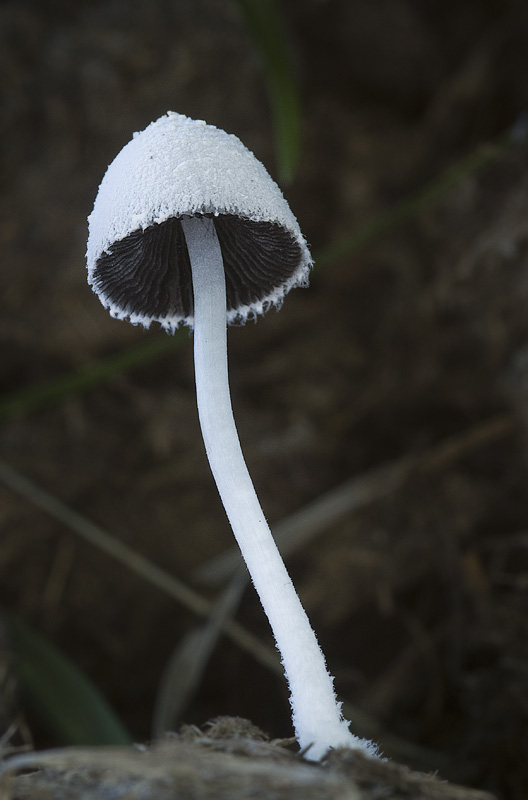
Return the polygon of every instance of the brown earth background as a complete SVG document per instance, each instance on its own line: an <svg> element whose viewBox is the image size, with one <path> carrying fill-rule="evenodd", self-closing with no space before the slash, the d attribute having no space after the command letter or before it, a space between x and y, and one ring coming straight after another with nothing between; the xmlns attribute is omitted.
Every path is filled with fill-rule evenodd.
<svg viewBox="0 0 528 800"><path fill-rule="evenodd" d="M519 0L294 0L281 4L302 103L302 149L297 175L284 190L317 260L310 289L293 291L280 311L229 333L232 399L244 452L271 527L346 480L365 477L377 498L327 524L287 564L325 652L340 695L357 707L387 753L421 768L438 769L445 778L520 800L528 795L528 166L528 8ZM1 154L0 215L0 400L162 336L110 319L85 282L86 220L106 166L131 136L170 108L236 133L278 179L267 85L261 62L236 6L224 0L110 0L72 3L6 1L0 7ZM44 489L213 601L219 589L198 585L193 571L233 543L203 452L195 408L191 336L146 362L39 407L1 406L0 457ZM0 485L0 601L66 654L101 690L137 741L148 739L159 682L174 649L199 622L197 616L7 488ZM286 687L281 679L222 635L181 721L197 724L220 714L245 716L276 738L291 736ZM336 258L322 257L329 247L415 196L455 164L463 165L456 181L433 200L422 193L413 214ZM246 589L236 619L270 646L270 631L251 587ZM406 478L389 491L375 469L414 457ZM26 714L37 747L60 744L27 707Z"/></svg>

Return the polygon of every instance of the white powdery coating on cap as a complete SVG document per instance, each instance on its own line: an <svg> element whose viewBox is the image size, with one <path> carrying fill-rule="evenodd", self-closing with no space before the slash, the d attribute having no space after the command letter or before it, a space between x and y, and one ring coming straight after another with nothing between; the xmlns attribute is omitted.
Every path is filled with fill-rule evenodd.
<svg viewBox="0 0 528 800"><path fill-rule="evenodd" d="M242 321L265 312L270 305L280 305L285 294L294 286L306 285L312 260L297 221L277 184L271 178L265 168L238 138L200 120L194 120L174 112L169 112L140 132L134 134L133 138L120 152L108 168L99 188L92 213L89 217L89 234L87 248L88 283L93 286L94 272L99 257L110 250L113 244L138 230L162 223L171 218L198 213L228 214L258 222L276 223L291 233L300 246L301 256L299 265L293 275L269 295L252 305L230 310L228 322ZM192 327L193 317L152 318L124 311L98 292L101 301L113 316L148 327L152 321L158 321L168 330L174 330L182 322Z"/></svg>

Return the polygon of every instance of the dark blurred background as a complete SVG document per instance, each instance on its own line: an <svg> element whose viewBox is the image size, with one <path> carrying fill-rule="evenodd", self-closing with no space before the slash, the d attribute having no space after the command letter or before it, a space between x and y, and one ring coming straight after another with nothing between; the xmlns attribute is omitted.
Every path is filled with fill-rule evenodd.
<svg viewBox="0 0 528 800"><path fill-rule="evenodd" d="M5 0L0 6L1 244L0 293L0 458L64 503L213 600L218 590L194 582L193 570L231 546L232 538L206 462L195 412L191 337L186 335L130 369L116 368L89 386L38 395L38 388L163 337L109 318L85 282L86 221L106 166L133 134L170 109L204 120L237 135L279 180L317 260L310 289L291 292L282 309L229 334L232 394L241 440L261 501L272 526L345 480L371 475L378 498L326 525L287 564L320 639L341 696L356 705L389 754L457 781L520 799L528 795L528 476L526 426L528 415L528 9L522 0L294 0L273 5L283 29L287 72L274 77L269 55L246 12L253 4L223 0L110 0L72 3ZM74 662L101 690L137 741L148 739L159 680L175 647L198 622L197 616L4 486L0 485L0 602ZM199 724L218 714L245 715L274 736L291 736L285 683L222 636L182 721ZM280 166L280 83L293 78L300 103L299 159ZM270 646L270 631L251 588L245 592L237 618ZM415 459L408 475L391 491L371 471L410 456ZM48 726L24 709L37 746L55 743Z"/></svg>

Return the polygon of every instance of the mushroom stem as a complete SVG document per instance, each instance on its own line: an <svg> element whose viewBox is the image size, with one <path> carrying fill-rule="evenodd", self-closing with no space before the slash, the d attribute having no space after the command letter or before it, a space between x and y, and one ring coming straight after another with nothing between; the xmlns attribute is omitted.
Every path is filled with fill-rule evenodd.
<svg viewBox="0 0 528 800"><path fill-rule="evenodd" d="M194 298L194 348L197 400L200 422L207 455L218 490L238 544L272 629L290 688L293 723L301 748L310 748L306 756L314 761L320 759L330 747L359 747L369 750L369 745L350 733L334 691L332 678L327 670L324 657L277 548L261 508L243 457L233 416L228 382L225 279L222 255L213 219L201 217L183 217L182 224L191 264Z"/></svg>

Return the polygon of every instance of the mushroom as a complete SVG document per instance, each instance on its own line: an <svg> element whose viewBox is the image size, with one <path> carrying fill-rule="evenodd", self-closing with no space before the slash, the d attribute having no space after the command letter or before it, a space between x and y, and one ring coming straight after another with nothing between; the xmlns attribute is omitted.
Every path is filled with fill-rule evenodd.
<svg viewBox="0 0 528 800"><path fill-rule="evenodd" d="M373 756L376 746L353 735L342 713L322 651L289 576L262 511L241 451L232 411L228 380L226 323L242 323L279 304L291 287L306 285L312 259L297 222L281 192L260 162L236 137L205 123L170 111L134 137L115 158L102 180L90 219L87 253L88 281L112 316L148 327L155 320L171 333L182 324L194 329L195 377L199 417L208 459L229 521L273 632L289 685L293 724L299 744L310 760L318 760L332 747L361 748Z"/></svg>

